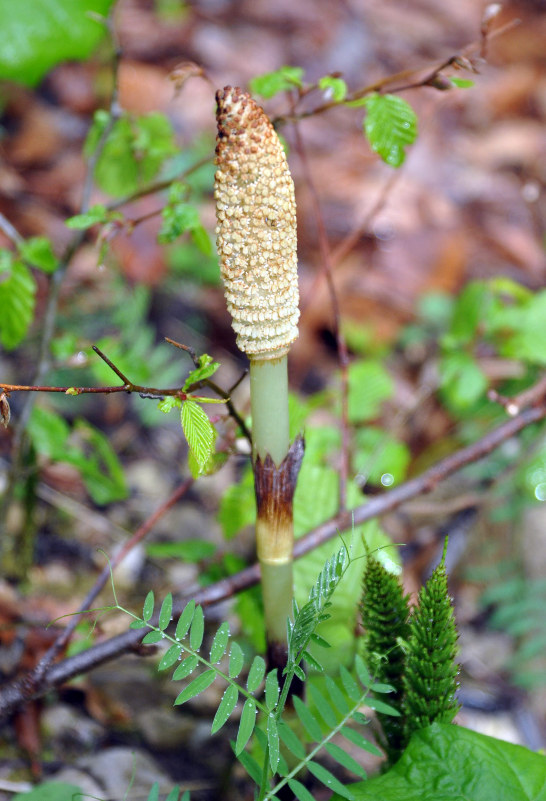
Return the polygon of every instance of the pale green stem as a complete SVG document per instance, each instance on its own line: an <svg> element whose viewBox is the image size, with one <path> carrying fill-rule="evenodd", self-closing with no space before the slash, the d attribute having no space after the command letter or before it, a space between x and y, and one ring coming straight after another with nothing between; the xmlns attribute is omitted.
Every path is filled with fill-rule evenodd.
<svg viewBox="0 0 546 801"><path fill-rule="evenodd" d="M287 454L289 446L288 386L287 369L287 355L279 359L267 360L252 359L250 363L250 380L253 448L253 460L259 455L263 460L268 453L278 467Z"/></svg>

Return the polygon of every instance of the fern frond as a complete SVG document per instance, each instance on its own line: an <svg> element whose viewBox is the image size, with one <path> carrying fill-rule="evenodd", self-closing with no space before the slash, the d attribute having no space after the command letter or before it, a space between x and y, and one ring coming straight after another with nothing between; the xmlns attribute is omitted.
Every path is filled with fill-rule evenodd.
<svg viewBox="0 0 546 801"><path fill-rule="evenodd" d="M410 739L412 733L435 722L448 723L452 721L460 706L456 699L458 666L455 662L457 651L457 635L452 604L448 592L444 549L442 559L419 594L419 605L412 615L406 655L406 664L403 682L405 691L403 705L406 741Z"/></svg>
<svg viewBox="0 0 546 801"><path fill-rule="evenodd" d="M402 678L404 670L404 653L401 643L409 637L409 596L404 594L400 580L386 569L377 559L369 554L363 580L363 591L361 609L364 631L364 650L366 663L376 682L387 684L394 688L389 698L390 705L401 712L404 689ZM396 761L404 747L406 734L402 719L384 715L378 711L378 716L385 739L384 746L390 762Z"/></svg>

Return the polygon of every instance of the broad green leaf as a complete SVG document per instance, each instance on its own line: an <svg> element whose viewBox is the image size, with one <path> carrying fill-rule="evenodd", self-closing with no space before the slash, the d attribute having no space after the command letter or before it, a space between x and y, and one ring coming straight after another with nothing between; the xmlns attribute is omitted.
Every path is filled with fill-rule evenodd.
<svg viewBox="0 0 546 801"><path fill-rule="evenodd" d="M293 699L295 711L311 741L320 741L322 738L322 732L319 724L314 716L300 698L294 695Z"/></svg>
<svg viewBox="0 0 546 801"><path fill-rule="evenodd" d="M211 357L206 354L204 354L199 358L200 366L192 371L187 377L183 386L183 390L186 392L191 385L210 378L216 372L220 365L218 362L214 362Z"/></svg>
<svg viewBox="0 0 546 801"><path fill-rule="evenodd" d="M274 714L270 714L267 721L267 734L269 749L269 762L272 773L275 774L278 766L280 753L279 752L279 736L277 726L277 722Z"/></svg>
<svg viewBox="0 0 546 801"><path fill-rule="evenodd" d="M198 651L200 648L203 640L204 632L204 614L201 606L197 606L195 609L191 625L190 636L190 646L194 651Z"/></svg>
<svg viewBox="0 0 546 801"><path fill-rule="evenodd" d="M471 406L484 396L488 385L487 378L472 356L472 355L462 350L449 352L442 357L439 364L442 393L449 407L457 411L463 410Z"/></svg>
<svg viewBox="0 0 546 801"><path fill-rule="evenodd" d="M184 608L179 618L175 632L175 637L178 641L184 639L189 629L192 622L196 607L195 601L192 598Z"/></svg>
<svg viewBox="0 0 546 801"><path fill-rule="evenodd" d="M232 484L224 493L221 500L218 517L225 539L231 539L245 527L254 524L256 517L256 508L253 473L250 467L244 471L241 481L237 484Z"/></svg>
<svg viewBox="0 0 546 801"><path fill-rule="evenodd" d="M11 0L0 0L0 16L2 23L0 30L0 78L14 81L33 87L53 67L64 60L86 59L106 32L105 26L93 19L89 11L106 17L114 0L26 0L22 3Z"/></svg>
<svg viewBox="0 0 546 801"><path fill-rule="evenodd" d="M165 653L162 657L159 663L158 667L158 671L164 670L169 668L173 666L179 659L182 653L182 649L180 645L173 644Z"/></svg>
<svg viewBox="0 0 546 801"><path fill-rule="evenodd" d="M314 797L305 787L302 783L295 779L291 779L288 781L288 785L298 800L299 801L315 801Z"/></svg>
<svg viewBox="0 0 546 801"><path fill-rule="evenodd" d="M191 655L186 657L176 669L173 674L172 679L176 681L183 679L190 675L195 669L199 663L198 657Z"/></svg>
<svg viewBox="0 0 546 801"><path fill-rule="evenodd" d="M6 350L11 350L18 346L26 335L34 316L36 285L35 281L28 267L21 261L13 259L11 253L6 250L0 250L0 342Z"/></svg>
<svg viewBox="0 0 546 801"><path fill-rule="evenodd" d="M389 772L349 786L358 801L452 801L457 798L466 801L541 801L546 797L546 760L542 754L535 753L523 747L480 734L456 725L436 723L415 733L402 757ZM335 795L332 801L340 797Z"/></svg>
<svg viewBox="0 0 546 801"><path fill-rule="evenodd" d="M155 630L151 630L145 635L142 640L142 644L154 644L159 642L164 638L161 632Z"/></svg>
<svg viewBox="0 0 546 801"><path fill-rule="evenodd" d="M215 715L211 728L211 733L212 735L219 731L227 721L234 709L237 703L239 693L237 687L233 685L228 685Z"/></svg>
<svg viewBox="0 0 546 801"><path fill-rule="evenodd" d="M199 471L203 471L209 459L213 452L215 439L215 430L206 414L201 407L195 401L187 400L182 404L181 415L182 428L190 450L199 466Z"/></svg>
<svg viewBox="0 0 546 801"><path fill-rule="evenodd" d="M144 602L142 616L144 621L148 621L152 617L154 609L155 600L153 591L150 590L147 595Z"/></svg>
<svg viewBox="0 0 546 801"><path fill-rule="evenodd" d="M64 419L57 413L39 406L34 406L31 415L27 429L33 445L37 452L53 460L60 459L67 449L67 440L70 434L70 428Z"/></svg>
<svg viewBox="0 0 546 801"><path fill-rule="evenodd" d="M160 630L165 630L171 622L172 618L172 608L173 602L171 592L165 598L162 604L160 609L158 626Z"/></svg>
<svg viewBox="0 0 546 801"><path fill-rule="evenodd" d="M241 671L244 663L244 654L240 646L236 642L232 642L230 650L229 665L228 669L230 678L236 678Z"/></svg>
<svg viewBox="0 0 546 801"><path fill-rule="evenodd" d="M355 798L351 790L347 788L328 770L321 765L311 760L306 764L310 772L331 790L337 793L343 797L351 800Z"/></svg>
<svg viewBox="0 0 546 801"><path fill-rule="evenodd" d="M210 662L214 664L218 663L223 656L226 650L230 635L229 628L229 623L224 621L217 630L212 642L210 652Z"/></svg>
<svg viewBox="0 0 546 801"><path fill-rule="evenodd" d="M383 402L392 396L394 387L392 379L389 374L379 362L368 360L360 360L350 365L348 372L349 392L348 396L349 414L349 422L354 423L359 423L371 420L378 416Z"/></svg>
<svg viewBox="0 0 546 801"><path fill-rule="evenodd" d="M216 551L216 547L213 543L198 539L193 539L184 541L170 542L163 542L151 543L146 546L146 552L150 557L157 558L175 558L187 563L197 563L212 557Z"/></svg>
<svg viewBox="0 0 546 801"><path fill-rule="evenodd" d="M81 798L83 794L82 789L75 785L63 782L53 781L40 783L31 790L27 792L18 793L12 797L12 801L74 801L74 798Z"/></svg>
<svg viewBox="0 0 546 801"><path fill-rule="evenodd" d="M58 268L58 260L54 254L50 240L45 237L32 237L17 245L22 258L32 266L47 273L52 273Z"/></svg>
<svg viewBox="0 0 546 801"><path fill-rule="evenodd" d="M351 756L339 746L337 744L329 742L324 746L327 753L340 764L348 770L363 778L366 776L366 772L362 766Z"/></svg>
<svg viewBox="0 0 546 801"><path fill-rule="evenodd" d="M269 671L266 678L265 687L265 702L268 710L272 711L275 707L277 703L280 691L277 675L277 669Z"/></svg>
<svg viewBox="0 0 546 801"><path fill-rule="evenodd" d="M242 711L235 747L235 752L238 757L244 749L255 727L256 721L256 702L251 698L247 698Z"/></svg>
<svg viewBox="0 0 546 801"><path fill-rule="evenodd" d="M180 705L197 696L209 687L214 681L217 675L214 670L210 669L205 671L190 682L184 690L179 694L174 703L174 705Z"/></svg>
<svg viewBox="0 0 546 801"><path fill-rule="evenodd" d="M263 680L265 672L266 666L264 659L261 656L257 655L252 662L247 679L247 688L249 692L255 692L258 688Z"/></svg>
<svg viewBox="0 0 546 801"><path fill-rule="evenodd" d="M295 757L299 760L305 759L306 752L303 744L301 741L291 728L285 722L281 720L278 725L278 733L283 743Z"/></svg>
<svg viewBox="0 0 546 801"><path fill-rule="evenodd" d="M339 102L343 101L347 94L347 84L342 78L334 76L328 75L319 79L318 85L321 90L325 91L327 98Z"/></svg>
<svg viewBox="0 0 546 801"><path fill-rule="evenodd" d="M405 147L413 143L417 135L417 119L415 113L409 104L399 96L389 94L383 95L375 93L366 98L365 104L367 112L364 122L364 130L367 138L373 150L378 153L385 162L393 167L400 167L405 159Z"/></svg>
<svg viewBox="0 0 546 801"><path fill-rule="evenodd" d="M260 95L267 99L271 98L282 91L293 89L295 87L302 87L302 79L304 72L303 68L291 66L283 66L278 70L255 77L249 82L249 86L252 93Z"/></svg>

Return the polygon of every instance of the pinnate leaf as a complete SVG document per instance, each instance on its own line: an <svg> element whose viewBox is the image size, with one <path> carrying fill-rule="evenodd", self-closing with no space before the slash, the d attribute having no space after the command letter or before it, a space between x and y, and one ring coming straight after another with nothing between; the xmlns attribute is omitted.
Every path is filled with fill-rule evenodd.
<svg viewBox="0 0 546 801"><path fill-rule="evenodd" d="M165 652L160 661L158 666L158 670L164 670L173 666L178 660L182 652L181 646L174 644Z"/></svg>
<svg viewBox="0 0 546 801"><path fill-rule="evenodd" d="M353 772L358 776L365 777L366 773L363 767L351 756L336 744L330 742L325 744L325 749L329 755L345 768Z"/></svg>
<svg viewBox="0 0 546 801"><path fill-rule="evenodd" d="M315 801L314 797L307 789L302 783L295 779L291 779L288 781L288 785L298 800L299 801Z"/></svg>
<svg viewBox="0 0 546 801"><path fill-rule="evenodd" d="M180 680L185 678L190 675L195 669L199 663L199 661L197 657L193 655L190 655L184 659L174 672L172 678L174 680Z"/></svg>
<svg viewBox="0 0 546 801"><path fill-rule="evenodd" d="M274 775L277 770L280 755L279 750L279 736L277 726L277 722L274 715L270 713L267 723L267 734L269 749L269 760L271 769Z"/></svg>
<svg viewBox="0 0 546 801"><path fill-rule="evenodd" d="M310 739L314 741L320 741L322 738L322 732L319 724L314 716L302 701L301 699L294 695L293 699L295 711Z"/></svg>
<svg viewBox="0 0 546 801"><path fill-rule="evenodd" d="M192 599L187 604L181 614L178 621L175 633L175 639L182 640L186 635L192 622L196 607L195 601Z"/></svg>
<svg viewBox="0 0 546 801"><path fill-rule="evenodd" d="M148 621L152 617L154 609L155 600L153 591L149 591L145 599L143 607L143 612L142 616L144 621Z"/></svg>
<svg viewBox="0 0 546 801"><path fill-rule="evenodd" d="M236 642L232 642L230 650L229 665L229 678L236 678L241 671L244 663L244 654L240 646Z"/></svg>
<svg viewBox="0 0 546 801"><path fill-rule="evenodd" d="M210 669L203 672L189 683L183 691L179 694L174 703L176 705L180 705L197 696L209 687L214 681L217 675L215 671Z"/></svg>
<svg viewBox="0 0 546 801"><path fill-rule="evenodd" d="M166 629L170 623L172 619L172 606L173 602L171 592L165 598L160 609L158 626L162 631Z"/></svg>
<svg viewBox="0 0 546 801"><path fill-rule="evenodd" d="M274 709L277 703L280 691L277 675L277 669L273 669L267 674L265 686L265 701L267 708L271 711Z"/></svg>
<svg viewBox="0 0 546 801"><path fill-rule="evenodd" d="M238 757L241 754L254 730L256 722L256 702L251 698L247 698L242 711L235 747L235 752Z"/></svg>
<svg viewBox="0 0 546 801"><path fill-rule="evenodd" d="M247 679L247 688L249 692L255 692L260 685L264 677L266 665L264 660L261 656L257 655L252 662Z"/></svg>
<svg viewBox="0 0 546 801"><path fill-rule="evenodd" d="M230 635L228 622L224 621L217 630L212 642L210 652L210 662L214 664L219 662L226 650Z"/></svg>
<svg viewBox="0 0 546 801"><path fill-rule="evenodd" d="M301 760L305 759L305 749L301 741L289 726L281 720L278 725L278 733L283 743L288 749L297 759Z"/></svg>
<svg viewBox="0 0 546 801"><path fill-rule="evenodd" d="M161 632L155 630L151 630L145 635L142 640L142 644L154 644L160 642L163 638Z"/></svg>
<svg viewBox="0 0 546 801"><path fill-rule="evenodd" d="M211 734L214 734L221 729L226 722L233 711L237 703L239 693L237 687L233 685L228 685L221 702L216 712L211 729Z"/></svg>
<svg viewBox="0 0 546 801"><path fill-rule="evenodd" d="M339 795L352 801L355 797L351 790L343 785L332 773L321 765L313 761L308 761L307 766L311 773L331 790L338 793Z"/></svg>
<svg viewBox="0 0 546 801"><path fill-rule="evenodd" d="M309 693L319 713L328 727L333 729L338 723L338 719L334 711L326 699L315 684L311 683L308 686Z"/></svg>
<svg viewBox="0 0 546 801"><path fill-rule="evenodd" d="M194 651L198 651L202 644L204 633L204 614L201 606L197 606L195 609L191 625L190 638L190 646Z"/></svg>

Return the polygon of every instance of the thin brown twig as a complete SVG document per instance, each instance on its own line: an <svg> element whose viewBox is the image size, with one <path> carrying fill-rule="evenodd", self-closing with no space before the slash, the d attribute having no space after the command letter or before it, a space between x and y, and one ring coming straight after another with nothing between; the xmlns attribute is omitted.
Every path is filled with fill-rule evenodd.
<svg viewBox="0 0 546 801"><path fill-rule="evenodd" d="M539 405L532 405L488 433L476 442L450 455L420 475L381 495L372 498L352 510L345 510L309 532L295 543L294 557L298 558L351 527L382 516L393 511L412 499L427 494L451 475L487 456L498 447L527 427L546 418L546 402ZM144 634L143 630L129 630L128 632L96 645L85 651L51 666L38 685L34 679L34 672L29 673L6 686L0 690L0 721L6 720L20 705L32 699L43 695L52 688L138 647ZM225 600L233 595L258 583L260 576L259 566L257 563L236 574L197 591L192 596L197 603L206 606ZM177 600L176 609L177 615L190 598L188 594Z"/></svg>

